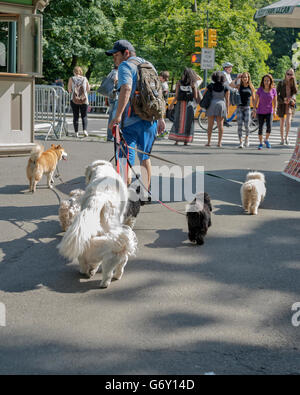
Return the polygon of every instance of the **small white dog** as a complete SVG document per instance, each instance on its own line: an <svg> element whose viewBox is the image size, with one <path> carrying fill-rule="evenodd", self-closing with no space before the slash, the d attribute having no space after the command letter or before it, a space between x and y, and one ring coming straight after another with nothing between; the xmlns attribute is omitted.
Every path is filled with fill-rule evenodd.
<svg viewBox="0 0 300 395"><path fill-rule="evenodd" d="M72 260L78 259L80 267L80 272L91 277L96 273L102 263L102 280L100 284L100 288L107 288L113 278L120 279L122 275L129 256L135 255L137 245L137 240L135 234L129 226L123 225L124 216L128 200L128 192L125 184L121 177L114 169L110 162L99 160L88 166L85 173L87 186L86 190L81 199L81 210L67 230L60 244L58 245L59 251L62 255Z"/></svg>
<svg viewBox="0 0 300 395"><path fill-rule="evenodd" d="M65 232L74 220L75 216L81 211L81 199L85 192L81 189L75 189L70 192L69 197L68 199L64 200L61 201L59 209L59 218L62 229Z"/></svg>
<svg viewBox="0 0 300 395"><path fill-rule="evenodd" d="M249 172L246 177L246 181L242 186L240 191L241 193L241 198L243 207L246 212L257 216L259 206L264 199L266 195L265 178L263 173L257 172Z"/></svg>

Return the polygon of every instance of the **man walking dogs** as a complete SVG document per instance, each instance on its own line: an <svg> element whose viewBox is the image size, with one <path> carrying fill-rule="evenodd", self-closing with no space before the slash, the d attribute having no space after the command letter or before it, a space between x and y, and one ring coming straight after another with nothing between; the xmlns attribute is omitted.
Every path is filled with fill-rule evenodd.
<svg viewBox="0 0 300 395"><path fill-rule="evenodd" d="M118 90L119 92L118 105L115 117L110 121L109 128L112 129L115 124L120 124L124 138L129 147L136 147L140 150L150 154L157 132L160 133L165 130L165 123L163 117L157 121L148 121L144 120L135 114L131 105L131 101L136 91L138 72L137 64L146 63L146 60L136 56L135 50L131 43L125 40L119 40L114 43L113 49L104 52L109 56L113 56L115 65L118 66ZM139 153L138 155L141 165L142 179L145 186L150 190L151 176L151 161L148 155ZM129 148L129 162L133 167L135 160L135 151ZM128 176L128 185L131 181L131 176Z"/></svg>

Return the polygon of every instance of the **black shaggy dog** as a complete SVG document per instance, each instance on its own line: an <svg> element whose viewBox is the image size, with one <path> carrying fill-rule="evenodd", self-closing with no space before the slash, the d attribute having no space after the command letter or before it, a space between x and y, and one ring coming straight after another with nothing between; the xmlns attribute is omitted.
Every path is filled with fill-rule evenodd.
<svg viewBox="0 0 300 395"><path fill-rule="evenodd" d="M212 207L209 195L205 192L203 202L200 194L196 195L195 199L188 205L186 214L187 218L188 226L188 237L191 242L195 242L199 245L204 244L204 238L207 233L208 229L211 225L211 215Z"/></svg>
<svg viewBox="0 0 300 395"><path fill-rule="evenodd" d="M137 217L140 211L141 203L141 188L139 180L135 180L128 188L128 201L127 205L124 219L123 223L129 226L133 229L134 226L136 221L136 217Z"/></svg>

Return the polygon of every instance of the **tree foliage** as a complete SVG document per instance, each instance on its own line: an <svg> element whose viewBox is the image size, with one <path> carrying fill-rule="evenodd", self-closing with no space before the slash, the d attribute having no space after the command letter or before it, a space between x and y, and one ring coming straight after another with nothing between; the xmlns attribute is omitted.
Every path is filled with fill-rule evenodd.
<svg viewBox="0 0 300 395"><path fill-rule="evenodd" d="M277 60L290 53L283 53L278 49L279 45L274 44L272 55L271 43L276 41L276 31L255 22L253 17L256 9L271 2L270 0L210 0L197 2L197 12L193 12L194 0L52 0L44 13L44 74L46 80L52 81L58 77L67 79L75 65L83 66L88 78L97 83L111 70L112 59L104 54L104 51L112 46L114 41L123 38L132 42L136 49L138 55L144 57L155 65L158 71L169 70L174 80L179 78L185 66L191 67L190 58L195 49L194 44L194 30L207 27L207 10L208 12L208 27L217 29L218 37L218 45L216 49L216 62L215 69L219 69L224 61L229 61L234 64L234 72L249 71L254 81L258 82L263 74L275 68ZM198 73L203 74L199 66L193 66Z"/></svg>

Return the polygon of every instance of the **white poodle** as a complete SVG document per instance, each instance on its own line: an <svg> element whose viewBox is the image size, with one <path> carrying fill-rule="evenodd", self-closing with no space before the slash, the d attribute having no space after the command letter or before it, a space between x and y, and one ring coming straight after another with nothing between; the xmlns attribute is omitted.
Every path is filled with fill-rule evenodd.
<svg viewBox="0 0 300 395"><path fill-rule="evenodd" d="M127 187L121 177L114 169L110 162L102 160L97 160L87 167L85 175L86 177L87 187L85 192L81 199L81 210L75 218L73 222L67 230L60 244L58 245L59 251L62 255L72 260L78 259L80 267L80 272L86 274L91 278L96 272L102 263L102 280L100 284L100 288L107 288L113 277L117 279L121 278L129 256L134 255L137 247L137 240L135 234L129 226L123 225L124 216L128 199Z"/></svg>
<svg viewBox="0 0 300 395"><path fill-rule="evenodd" d="M246 181L241 188L241 198L243 207L246 212L257 216L259 206L264 199L266 195L265 178L263 173L257 172L249 172L246 177Z"/></svg>
<svg viewBox="0 0 300 395"><path fill-rule="evenodd" d="M62 229L65 232L74 220L75 216L81 211L81 199L85 192L81 189L75 189L75 190L70 191L69 198L61 201L59 209L59 218Z"/></svg>

